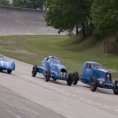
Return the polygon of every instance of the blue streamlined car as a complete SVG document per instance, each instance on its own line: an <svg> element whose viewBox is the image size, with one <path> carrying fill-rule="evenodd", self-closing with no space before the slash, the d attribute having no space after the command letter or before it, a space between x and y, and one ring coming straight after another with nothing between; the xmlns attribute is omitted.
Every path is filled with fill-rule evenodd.
<svg viewBox="0 0 118 118"><path fill-rule="evenodd" d="M63 65L61 64L59 58L54 56L50 56L48 57L43 59L42 64L41 62L41 66L38 66L34 65L32 69L32 76L35 77L37 73L37 72L43 74L46 82L48 82L50 79L51 77L55 82L58 78L59 80L63 80L67 81L67 85L71 86L72 84L76 85L79 79L78 73L77 72L71 73L68 75L67 74L67 68Z"/></svg>
<svg viewBox="0 0 118 118"><path fill-rule="evenodd" d="M97 87L109 89L113 89L114 94L118 94L118 79L117 82L116 80L114 84L112 81L112 78L111 73L104 69L101 64L100 64L96 62L85 62L84 65L82 72L82 74L81 81L86 84L90 85L91 92L92 91L96 91Z"/></svg>
<svg viewBox="0 0 118 118"><path fill-rule="evenodd" d="M6 70L9 75L14 69L15 71L15 65L14 61L7 62L7 61L4 56L1 56L0 54L0 71Z"/></svg>

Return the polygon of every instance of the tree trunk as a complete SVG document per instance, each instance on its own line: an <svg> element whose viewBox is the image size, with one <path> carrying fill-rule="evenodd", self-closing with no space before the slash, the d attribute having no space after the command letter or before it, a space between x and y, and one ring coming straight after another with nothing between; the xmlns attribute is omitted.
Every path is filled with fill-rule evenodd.
<svg viewBox="0 0 118 118"><path fill-rule="evenodd" d="M79 33L78 26L77 24L76 27L76 35Z"/></svg>
<svg viewBox="0 0 118 118"><path fill-rule="evenodd" d="M85 31L85 27L82 27L83 37L86 37Z"/></svg>
<svg viewBox="0 0 118 118"><path fill-rule="evenodd" d="M83 19L81 21L82 29L83 37L85 37L86 36L85 31L85 23Z"/></svg>

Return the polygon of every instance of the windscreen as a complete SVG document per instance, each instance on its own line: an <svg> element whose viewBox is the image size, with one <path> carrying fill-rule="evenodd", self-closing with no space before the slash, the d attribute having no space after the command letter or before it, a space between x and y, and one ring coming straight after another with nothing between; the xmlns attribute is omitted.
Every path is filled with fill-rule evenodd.
<svg viewBox="0 0 118 118"><path fill-rule="evenodd" d="M103 69L103 66L100 64L99 64L95 63L97 64L92 64L92 68L97 69Z"/></svg>
<svg viewBox="0 0 118 118"><path fill-rule="evenodd" d="M5 58L4 57L0 55L0 60L5 60Z"/></svg>
<svg viewBox="0 0 118 118"><path fill-rule="evenodd" d="M50 58L51 62L55 63L60 64L60 62L59 58L55 57L51 57L53 58Z"/></svg>

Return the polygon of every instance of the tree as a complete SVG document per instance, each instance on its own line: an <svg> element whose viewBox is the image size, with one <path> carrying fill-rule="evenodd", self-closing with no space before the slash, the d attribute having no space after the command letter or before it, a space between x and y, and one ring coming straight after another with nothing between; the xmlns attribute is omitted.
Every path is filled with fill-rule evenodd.
<svg viewBox="0 0 118 118"><path fill-rule="evenodd" d="M10 1L8 0L0 0L0 5L6 6L10 6Z"/></svg>
<svg viewBox="0 0 118 118"><path fill-rule="evenodd" d="M87 35L85 33L86 27L87 29L90 25L90 4L89 0L47 0L46 5L47 10L45 20L46 18L47 25L52 26L57 29L59 29L59 32L63 31L68 30L68 29L73 30L74 27L76 27L76 33L78 33L78 27L82 27L81 28L83 32L83 36Z"/></svg>
<svg viewBox="0 0 118 118"><path fill-rule="evenodd" d="M29 0L12 0L12 6L15 7L27 8L31 7L30 6Z"/></svg>
<svg viewBox="0 0 118 118"><path fill-rule="evenodd" d="M46 0L34 0L34 8L37 9L35 8L40 8L42 11L44 8L44 7Z"/></svg>
<svg viewBox="0 0 118 118"><path fill-rule="evenodd" d="M109 34L116 34L118 31L118 0L93 0L93 2L91 10L92 19L95 29L95 33L101 35L106 34L104 35Z"/></svg>

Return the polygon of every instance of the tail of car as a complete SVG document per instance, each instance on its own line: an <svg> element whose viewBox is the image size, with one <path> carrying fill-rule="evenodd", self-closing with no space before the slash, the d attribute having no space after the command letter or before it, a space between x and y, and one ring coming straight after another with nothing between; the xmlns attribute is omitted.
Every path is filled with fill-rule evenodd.
<svg viewBox="0 0 118 118"><path fill-rule="evenodd" d="M13 60L9 62L8 65L8 69L11 70L15 70L15 62Z"/></svg>

